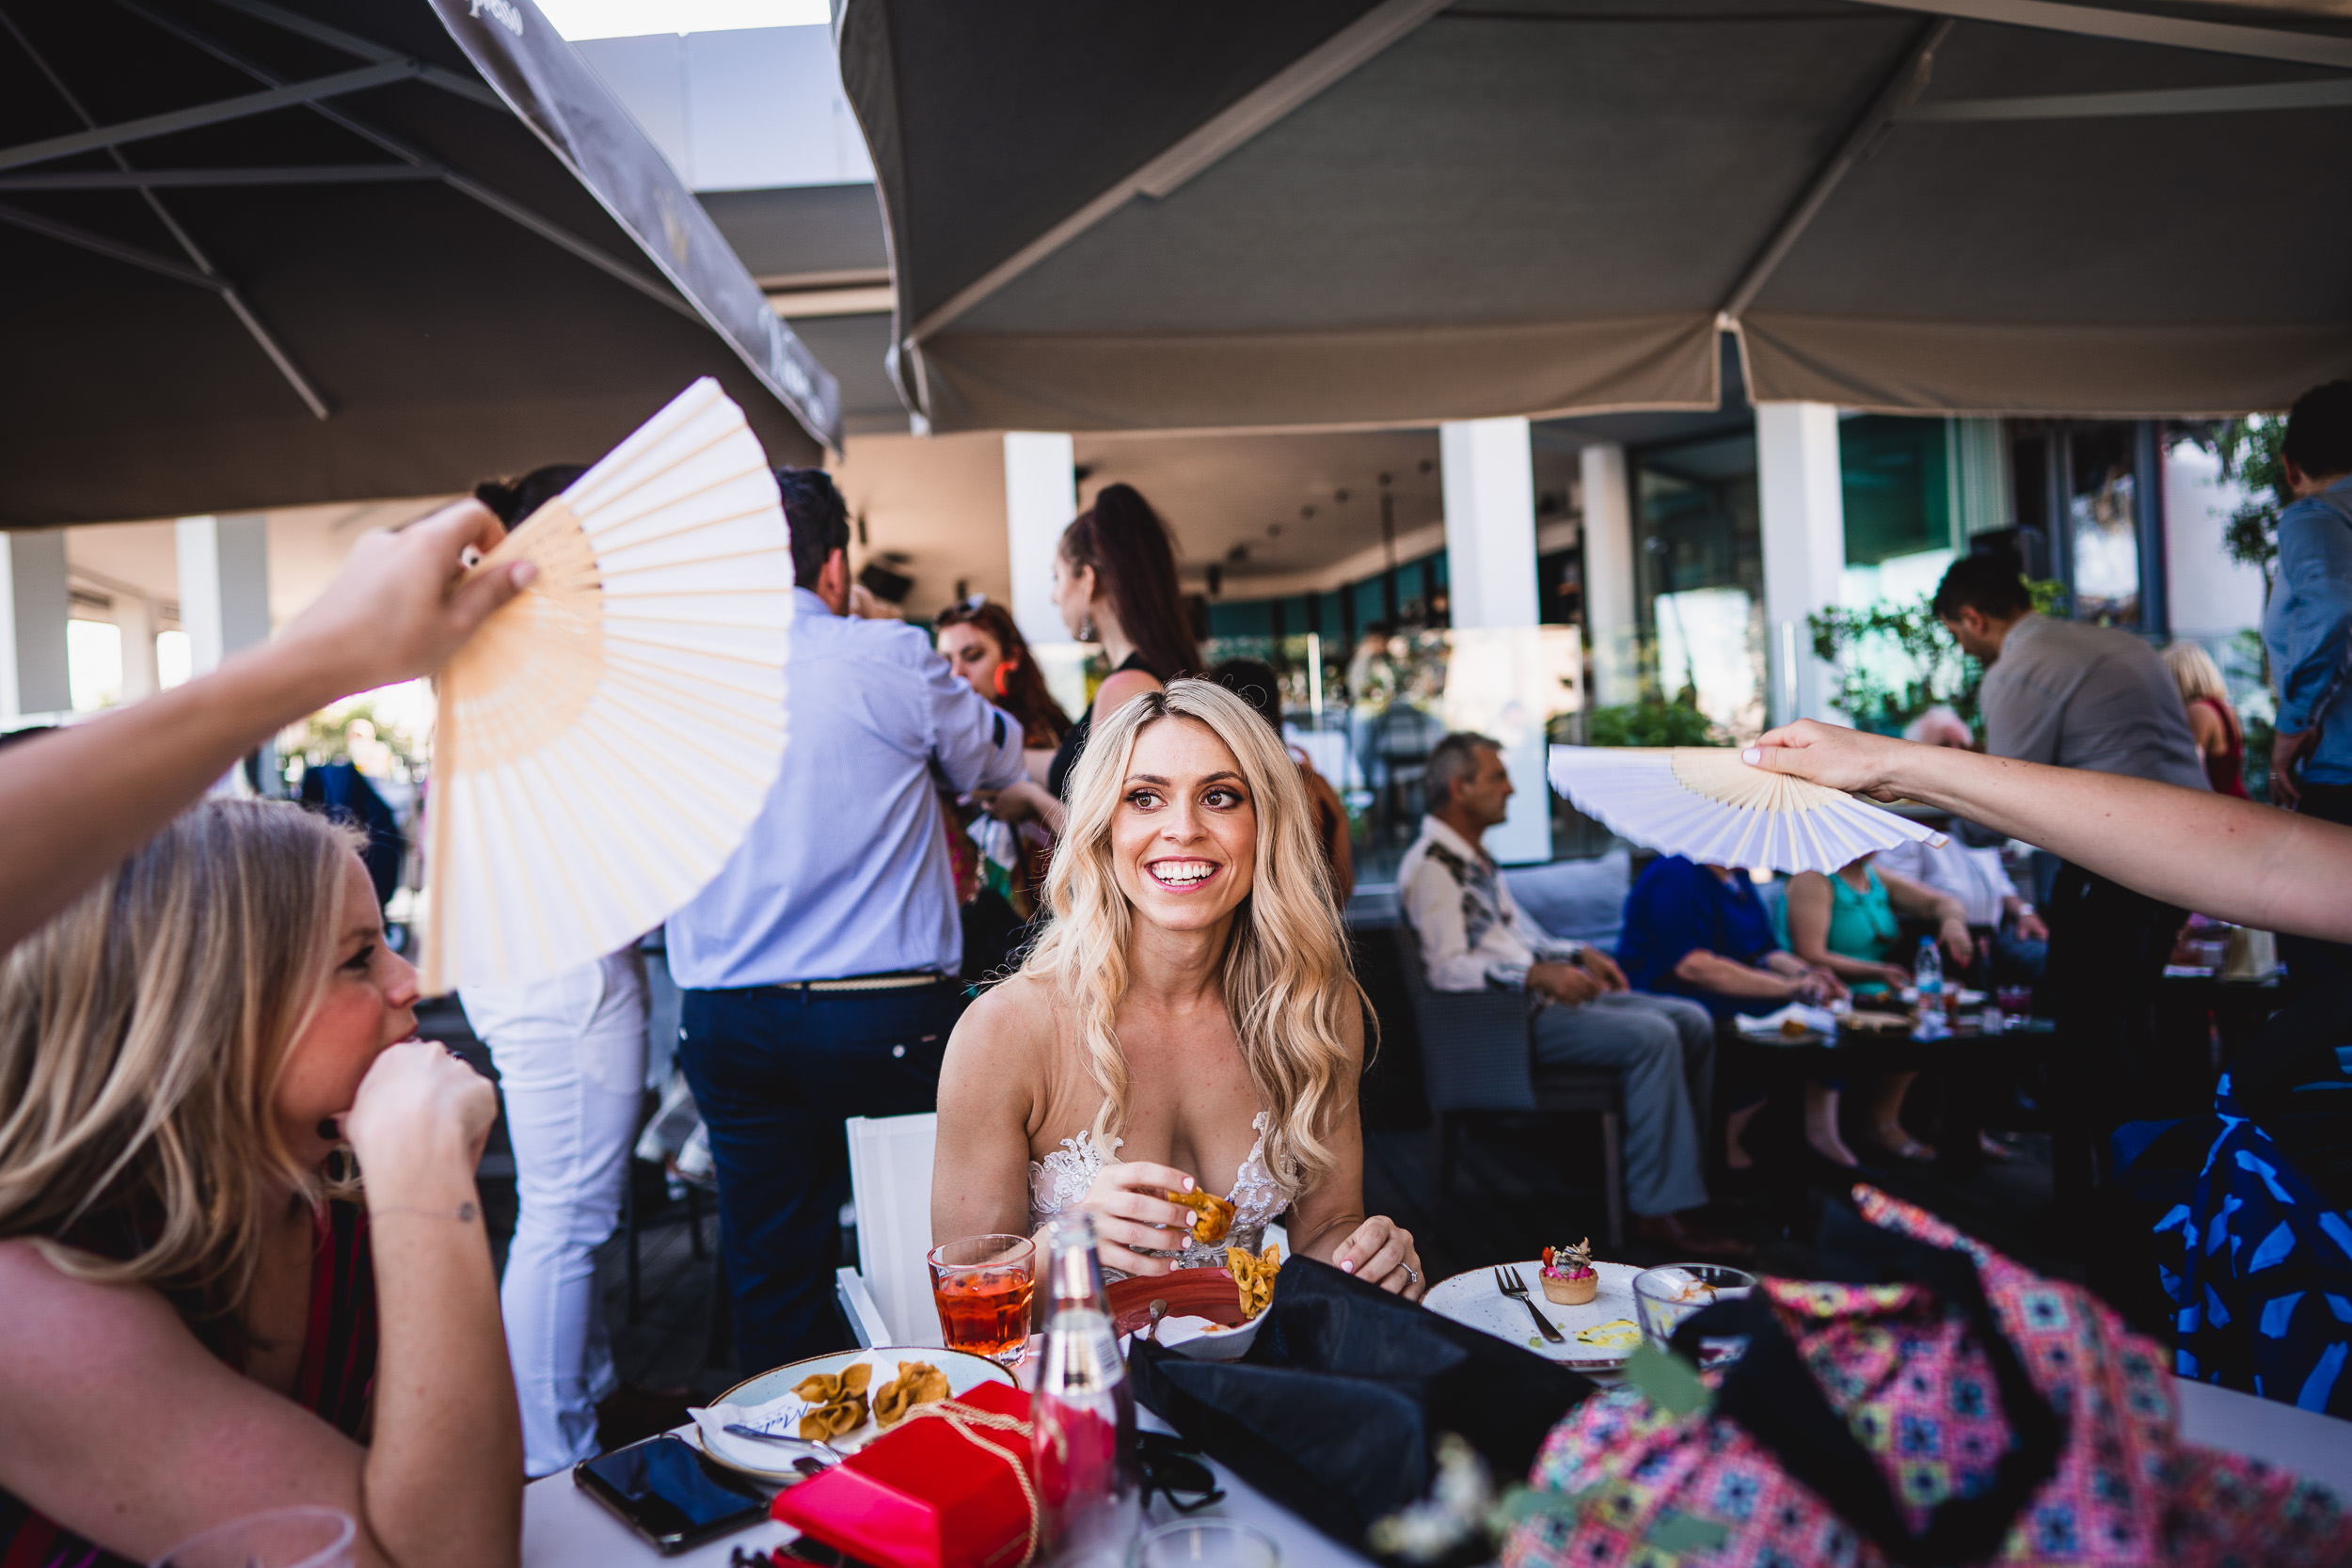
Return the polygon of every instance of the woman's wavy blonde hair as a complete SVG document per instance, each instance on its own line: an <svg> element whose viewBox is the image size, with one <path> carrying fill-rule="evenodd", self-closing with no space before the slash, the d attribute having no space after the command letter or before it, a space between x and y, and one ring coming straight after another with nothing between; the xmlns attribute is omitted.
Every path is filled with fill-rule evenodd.
<svg viewBox="0 0 2352 1568"><path fill-rule="evenodd" d="M1237 911L1221 968L1224 1005L1261 1101L1271 1114L1263 1155L1269 1172L1294 1194L1313 1186L1334 1164L1327 1135L1352 1105L1357 1085L1343 1026L1364 1005L1338 915L1314 812L1295 763L1264 718L1230 690L1205 680L1182 679L1128 702L1093 733L1073 778L1067 827L1054 852L1044 892L1052 918L1021 968L1042 978L1075 1014L1086 1065L1105 1101L1094 1131L1098 1140L1117 1135L1123 1126L1129 1076L1114 1023L1130 981L1129 954L1136 913L1115 877L1111 834L1136 738L1147 726L1168 719L1194 721L1213 732L1235 756L1254 809L1256 836L1251 891Z"/></svg>
<svg viewBox="0 0 2352 1568"><path fill-rule="evenodd" d="M217 800L183 815L99 884L0 960L0 1237L36 1236L54 1265L84 1280L150 1283L196 1318L223 1318L246 1295L266 1222L290 1187L318 1204L326 1193L320 1172L300 1164L280 1136L272 1102L290 1051L331 973L347 860L359 835L290 803Z"/></svg>

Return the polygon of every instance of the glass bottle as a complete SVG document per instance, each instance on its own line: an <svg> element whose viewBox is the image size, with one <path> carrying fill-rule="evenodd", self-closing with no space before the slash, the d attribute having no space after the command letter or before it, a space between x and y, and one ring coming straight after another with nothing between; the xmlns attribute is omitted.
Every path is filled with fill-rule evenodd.
<svg viewBox="0 0 2352 1568"><path fill-rule="evenodd" d="M1043 1513L1043 1547L1053 1560L1120 1560L1130 1548L1140 1526L1140 1472L1134 1396L1109 1313L1091 1217L1082 1212L1058 1219L1048 1228L1048 1307L1032 1404L1032 1470Z"/></svg>
<svg viewBox="0 0 2352 1568"><path fill-rule="evenodd" d="M1917 992L1916 1037L1923 1038L1941 1037L1948 1032L1941 953L1934 937L1922 937L1919 941L1915 968L1915 982Z"/></svg>

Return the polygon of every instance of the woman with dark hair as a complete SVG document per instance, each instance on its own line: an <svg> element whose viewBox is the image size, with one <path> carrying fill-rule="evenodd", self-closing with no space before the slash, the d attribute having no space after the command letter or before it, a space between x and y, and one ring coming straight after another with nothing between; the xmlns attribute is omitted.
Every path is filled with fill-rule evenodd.
<svg viewBox="0 0 2352 1568"><path fill-rule="evenodd" d="M990 809L1008 821L1036 815L1057 837L1061 832L1070 780L1094 726L1138 695L1163 690L1168 681L1197 670L1200 661L1179 587L1173 547L1164 524L1139 492L1122 483L1106 486L1066 530L1056 555L1053 600L1073 640L1098 643L1113 668L1088 710L1068 732L1047 770L1041 790L1031 782L1003 791Z"/></svg>
<svg viewBox="0 0 2352 1568"><path fill-rule="evenodd" d="M1070 720L1050 693L1009 610L977 595L943 610L934 622L936 645L956 673L989 701L1020 722L1030 750L1042 750L1050 755L1070 731Z"/></svg>
<svg viewBox="0 0 2352 1568"><path fill-rule="evenodd" d="M941 787L943 814L964 935L963 976L977 982L1000 971L1037 909L1054 837L1035 822L1009 823L993 828L1001 841L985 855L971 831L980 808L963 804L950 788ZM1025 753L1032 779L1041 775L1071 726L1067 716L1053 698L1012 616L1005 608L976 595L944 610L935 621L936 646L954 673L981 696L1020 722L1030 747ZM990 798L984 793L971 798L984 807Z"/></svg>
<svg viewBox="0 0 2352 1568"><path fill-rule="evenodd" d="M596 1405L618 1387L596 1288L595 1254L618 1223L644 1088L649 1001L642 954L633 944L536 981L466 986L460 1001L498 1069L516 1164L518 1214L501 1289L501 1305L522 1422L526 1472L536 1479L600 1452ZM586 470L576 465L551 465L512 481L485 483L474 493L510 531L567 488Z"/></svg>

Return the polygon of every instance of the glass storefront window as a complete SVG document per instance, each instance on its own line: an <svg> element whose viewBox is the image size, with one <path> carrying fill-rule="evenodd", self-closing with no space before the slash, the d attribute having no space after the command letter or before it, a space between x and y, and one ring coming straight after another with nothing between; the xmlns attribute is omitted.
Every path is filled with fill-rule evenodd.
<svg viewBox="0 0 2352 1568"><path fill-rule="evenodd" d="M2139 547L2134 428L2124 424L2101 424L2069 432L2071 483L2067 515L2075 618L2105 623L2135 625L2140 621L2141 566Z"/></svg>
<svg viewBox="0 0 2352 1568"><path fill-rule="evenodd" d="M1637 515L1637 600L1642 633L1633 653L1642 658L1641 688L1650 695L1671 700L1691 692L1702 713L1739 736L1752 736L1763 727L1767 689L1760 516L1754 433L1747 432L1638 450L1630 454ZM1596 661L1616 656L1616 650L1596 650Z"/></svg>
<svg viewBox="0 0 2352 1568"><path fill-rule="evenodd" d="M1952 547L1957 499L1950 420L1891 416L1859 416L1839 421L1839 440L1846 564L1850 567L1874 566L1886 560Z"/></svg>
<svg viewBox="0 0 2352 1568"><path fill-rule="evenodd" d="M1361 637L1354 648L1336 648L1319 637L1220 636L1203 645L1205 658L1252 657L1274 665L1281 683L1286 735L1339 789L1350 813L1360 885L1386 880L1416 835L1427 803L1424 778L1428 752L1449 730L1476 730L1501 741L1516 791L1509 818L1485 841L1499 861L1508 863L1546 863L1555 852L1553 800L1543 774L1547 744L1582 706L1582 636L1573 626L1491 630L1419 630ZM1319 694L1312 674L1318 661L1323 672Z"/></svg>

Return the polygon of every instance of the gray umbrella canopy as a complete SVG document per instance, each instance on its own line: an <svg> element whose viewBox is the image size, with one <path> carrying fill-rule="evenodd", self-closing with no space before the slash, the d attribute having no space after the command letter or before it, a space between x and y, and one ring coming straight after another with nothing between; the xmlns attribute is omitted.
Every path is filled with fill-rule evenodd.
<svg viewBox="0 0 2352 1568"><path fill-rule="evenodd" d="M553 461L590 462L699 375L719 377L777 461L809 462L840 433L835 382L774 317L749 274L660 155L528 0L0 0L0 526L36 526L447 492Z"/></svg>
<svg viewBox="0 0 2352 1568"><path fill-rule="evenodd" d="M1460 0L1101 7L1073 0L845 0L836 18L844 77L872 148L894 246L899 387L934 428L1109 429L1335 426L1716 404L1719 325L1740 333L1754 395L1895 411L2138 415L2219 413L2276 405L2352 365L2352 293L2343 280L2352 214L2330 198L2352 118L2352 33L2330 7L2057 5L2035 0Z"/></svg>

